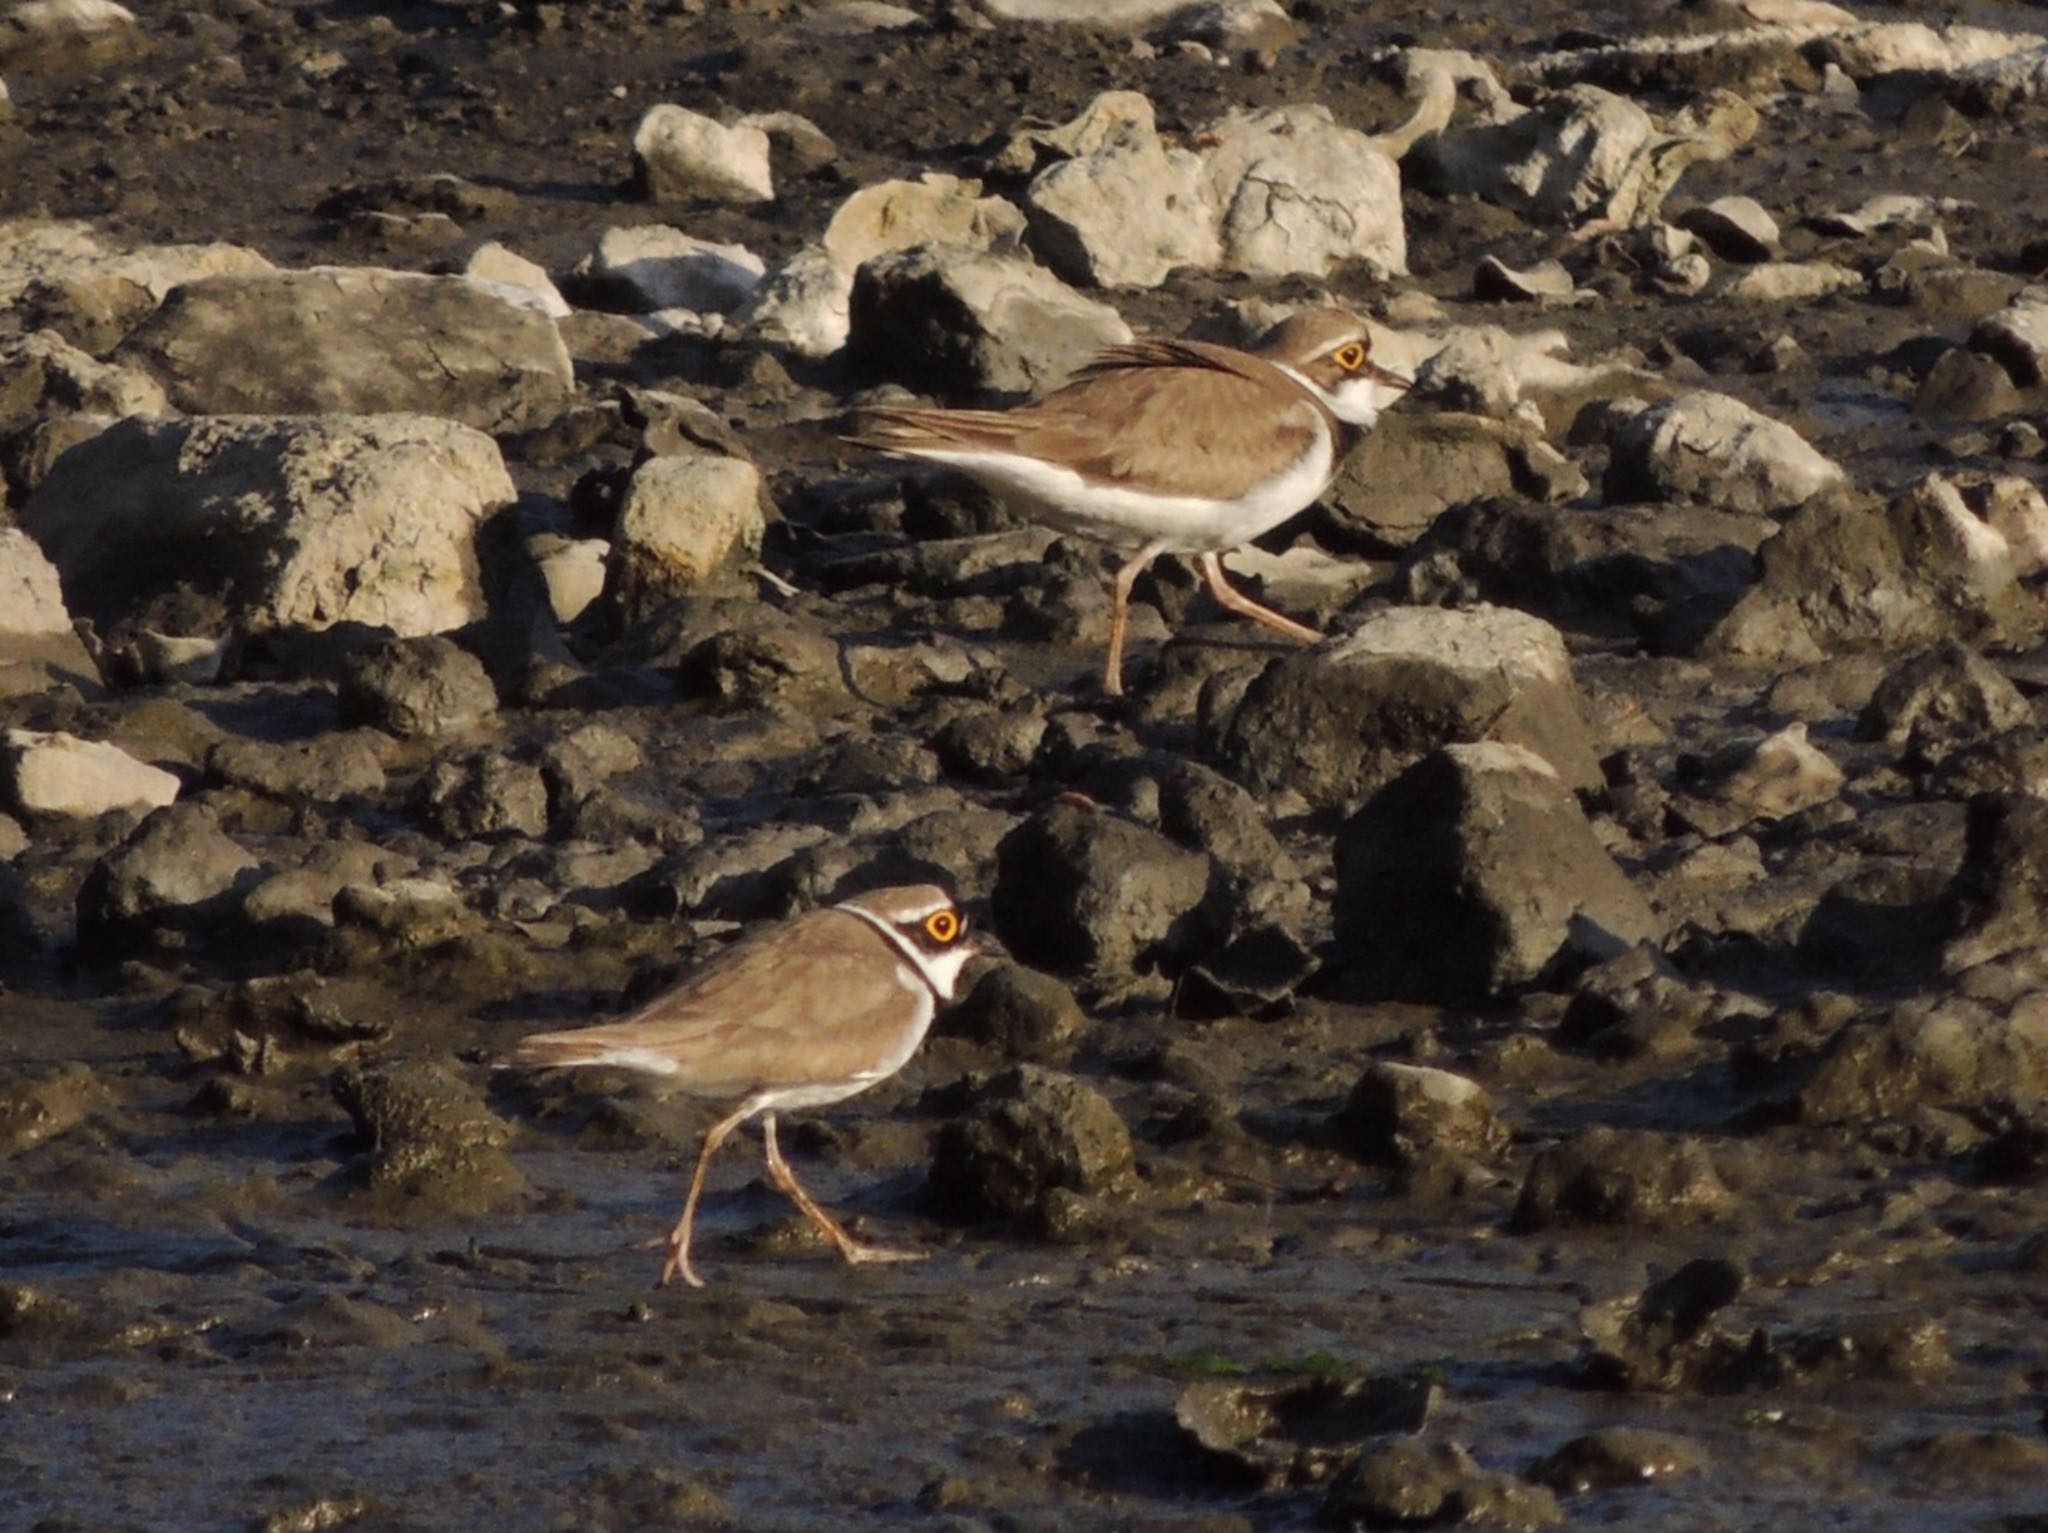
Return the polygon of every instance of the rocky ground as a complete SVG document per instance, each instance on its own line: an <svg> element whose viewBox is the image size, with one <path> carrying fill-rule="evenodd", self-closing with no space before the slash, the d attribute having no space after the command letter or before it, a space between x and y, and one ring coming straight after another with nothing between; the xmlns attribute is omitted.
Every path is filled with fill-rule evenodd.
<svg viewBox="0 0 2048 1533"><path fill-rule="evenodd" d="M357 5L225 0L138 18L100 0L27 0L0 19L0 1382L8 1521L33 1528L1534 1527L2024 1529L2048 1525L2048 945L2048 501L2048 9L1983 0L1958 12L1770 0L1650 7L1042 3ZM1330 300L1373 316L1380 356L1418 379L1319 507L1233 562L1250 585L1333 636L1305 651L1222 615L1176 567L1144 582L1123 704L1098 695L1108 553L1051 539L964 483L868 460L840 442L862 402L1022 398L1134 329L1244 341L1293 305ZM866 1234L932 1252L915 1267L842 1268L737 1147L720 1162L699 1234L705 1292L650 1287L707 1109L610 1079L492 1072L512 1039L622 1010L738 930L867 885L940 875L956 884L1001 949L902 1076L787 1135L800 1176Z"/></svg>

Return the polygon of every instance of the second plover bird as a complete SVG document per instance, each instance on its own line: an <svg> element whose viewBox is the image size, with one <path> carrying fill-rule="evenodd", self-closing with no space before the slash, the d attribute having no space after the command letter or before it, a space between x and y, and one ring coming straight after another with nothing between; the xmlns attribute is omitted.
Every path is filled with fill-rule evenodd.
<svg viewBox="0 0 2048 1533"><path fill-rule="evenodd" d="M935 885L878 889L748 935L633 1014L615 1023L528 1036L502 1062L524 1068L607 1066L665 1077L689 1095L737 1104L706 1131L679 1220L669 1235L659 1286L678 1276L692 1286L704 1286L689 1257L694 1216L711 1159L724 1140L751 1117L761 1115L768 1175L849 1263L913 1260L920 1254L860 1243L808 1195L783 1158L776 1139L777 1112L835 1104L900 1071L922 1041L940 1004L951 1000L965 965L979 950L954 899Z"/></svg>
<svg viewBox="0 0 2048 1533"><path fill-rule="evenodd" d="M1228 584L1219 555L1246 543L1310 505L1330 486L1346 453L1378 419L1380 390L1405 390L1410 381L1373 362L1367 325L1348 311L1319 307L1274 326L1251 351L1209 343L1152 339L1111 348L1050 395L1011 409L878 408L866 412L850 441L887 454L940 464L968 475L1008 499L1033 520L1132 551L1116 573L1104 689L1111 696L1122 695L1121 663L1131 589L1139 574L1161 553L1192 554L1219 604L1304 643L1319 639L1317 631L1258 604Z"/></svg>

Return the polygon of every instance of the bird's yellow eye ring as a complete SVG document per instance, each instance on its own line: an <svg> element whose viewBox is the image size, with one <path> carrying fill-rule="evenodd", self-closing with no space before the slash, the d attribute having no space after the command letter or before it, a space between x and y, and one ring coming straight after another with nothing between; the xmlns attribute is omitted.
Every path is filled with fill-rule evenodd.
<svg viewBox="0 0 2048 1533"><path fill-rule="evenodd" d="M1355 341L1346 344L1336 350L1333 355L1333 359L1340 368L1346 371L1357 371L1364 363L1367 356L1367 349L1363 343Z"/></svg>
<svg viewBox="0 0 2048 1533"><path fill-rule="evenodd" d="M958 938L963 928L963 924L958 914L951 910L942 910L927 917L924 923L925 930L932 939L941 943L950 943Z"/></svg>

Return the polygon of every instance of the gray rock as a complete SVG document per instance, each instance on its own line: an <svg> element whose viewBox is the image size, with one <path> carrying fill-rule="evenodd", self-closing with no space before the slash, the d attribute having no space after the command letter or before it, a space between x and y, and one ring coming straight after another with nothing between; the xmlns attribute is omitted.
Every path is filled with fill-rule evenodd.
<svg viewBox="0 0 2048 1533"><path fill-rule="evenodd" d="M1958 345L1941 354L1914 392L1913 412L1925 421L1977 421L2003 418L2019 408L2023 397L2005 367L1988 354Z"/></svg>
<svg viewBox="0 0 2048 1533"><path fill-rule="evenodd" d="M1842 470L1803 441L1795 432L1726 395L1697 391L1654 405L1625 419L1616 432L1604 489L1610 500L1691 499L1733 512L1776 514L1790 511L1848 482Z"/></svg>
<svg viewBox="0 0 2048 1533"><path fill-rule="evenodd" d="M1698 1051L1697 1029L1717 1013L1720 999L1709 989L1685 979L1654 948L1643 946L1594 966L1581 978L1558 1026L1558 1040L1604 1058L1678 1060Z"/></svg>
<svg viewBox="0 0 2048 1533"><path fill-rule="evenodd" d="M2018 584L2014 546L1984 518L1957 484L1936 474L1879 512L1861 504L1820 502L1796 512L1758 552L1758 582L1704 638L1704 652L1763 663L1810 662L1842 648L1906 649L1948 638L2021 637L2039 629L2041 616Z"/></svg>
<svg viewBox="0 0 2048 1533"><path fill-rule="evenodd" d="M537 837L547 832L549 803L540 767L508 757L494 748L436 760L421 780L417 792L421 812L445 839L478 839L510 834Z"/></svg>
<svg viewBox="0 0 2048 1533"><path fill-rule="evenodd" d="M1664 1391L1729 1384L1775 1370L1768 1359L1761 1370L1748 1354L1751 1337L1733 1337L1712 1322L1715 1314L1739 1298L1749 1278L1743 1266L1724 1258L1697 1258L1647 1284L1640 1295L1587 1307L1580 1320L1590 1345L1578 1371L1582 1381L1596 1388Z"/></svg>
<svg viewBox="0 0 2048 1533"><path fill-rule="evenodd" d="M1095 1197L1124 1190L1134 1174L1134 1151L1128 1128L1109 1099L1077 1078L1025 1064L988 1081L966 1114L943 1125L934 1146L930 1177L934 1197L951 1216L966 1219L994 1218L1045 1223L1049 1195L1064 1191Z"/></svg>
<svg viewBox="0 0 2048 1533"><path fill-rule="evenodd" d="M1350 972L1369 992L1445 1004L1479 1000L1538 980L1560 965L1607 957L1660 935L1662 923L1599 843L1566 784L1544 760L1521 746L1487 743L1448 746L1427 756L1375 795L1347 822L1338 838L1335 931Z"/></svg>
<svg viewBox="0 0 2048 1533"><path fill-rule="evenodd" d="M871 374L938 395L1037 394L1062 382L1106 347L1131 340L1131 330L1113 308L1082 296L1024 257L924 246L878 256L857 271L850 300L849 348L856 362Z"/></svg>
<svg viewBox="0 0 2048 1533"><path fill-rule="evenodd" d="M368 725L404 739L441 736L470 727L495 714L499 697L480 660L448 638L427 637L391 641L350 655L345 662L339 692L342 715L347 722Z"/></svg>
<svg viewBox="0 0 2048 1533"><path fill-rule="evenodd" d="M429 1221L501 1209L524 1194L526 1182L503 1151L512 1129L485 1106L476 1089L441 1063L429 1060L401 1060L370 1066L351 1066L337 1073L331 1085L335 1099L352 1116L363 1151L351 1169L372 1201L387 1211Z"/></svg>
<svg viewBox="0 0 2048 1533"><path fill-rule="evenodd" d="M324 628L340 622L374 623L408 635L448 630L484 615L475 544L477 526L516 495L494 443L478 430L416 415L365 418L223 418L122 422L67 454L21 509L21 522L61 571L73 609L108 632L144 627L172 635Z"/></svg>
<svg viewBox="0 0 2048 1533"><path fill-rule="evenodd" d="M610 724L590 722L549 741L542 749L539 765L551 803L558 814L600 792L611 779L641 766L645 756L634 739Z"/></svg>
<svg viewBox="0 0 2048 1533"><path fill-rule="evenodd" d="M2005 674L1965 645L1951 638L1899 663L1886 673L1856 720L1857 738L1880 741L1905 751L1916 761L1932 763L1959 748L2032 723L2035 715L2027 700Z"/></svg>
<svg viewBox="0 0 2048 1533"><path fill-rule="evenodd" d="M721 712L762 711L781 718L821 718L850 704L836 641L815 618L753 603L739 620L721 625L718 631L689 647L676 666L677 684L685 696L709 698Z"/></svg>
<svg viewBox="0 0 2048 1533"><path fill-rule="evenodd" d="M178 948L200 939L232 916L259 864L221 826L213 808L197 802L171 805L151 813L121 845L96 861L77 894L80 943L114 953L147 944Z"/></svg>
<svg viewBox="0 0 2048 1533"><path fill-rule="evenodd" d="M1537 302L1572 298L1575 288L1570 272L1556 260L1541 260L1523 268L1511 267L1497 256L1487 255L1475 268L1472 287L1473 296L1482 300Z"/></svg>
<svg viewBox="0 0 2048 1533"><path fill-rule="evenodd" d="M110 742L85 740L67 733L9 729L0 738L0 803L21 814L90 817L125 808L141 812L171 804L180 793L180 781L174 774L138 760Z"/></svg>
<svg viewBox="0 0 2048 1533"><path fill-rule="evenodd" d="M386 777L378 745L359 731L330 731L310 740L277 742L257 739L240 739L218 742L206 756L207 771L214 779L287 802L335 803L351 799L376 799L385 791Z"/></svg>
<svg viewBox="0 0 2048 1533"><path fill-rule="evenodd" d="M1511 1227L1523 1233L1563 1225L1603 1225L1653 1229L1677 1227L1722 1218L1736 1203L1702 1144L1696 1138L1596 1126L1540 1151L1531 1165L1511 1221Z"/></svg>
<svg viewBox="0 0 2048 1533"><path fill-rule="evenodd" d="M1698 235L1722 259L1749 262L1766 262L1776 249L1781 233L1777 222L1761 204L1748 196L1728 195L1688 210L1676 218L1677 225Z"/></svg>
<svg viewBox="0 0 2048 1533"><path fill-rule="evenodd" d="M642 117L633 137L633 154L637 181L647 197L663 202L700 199L736 205L774 200L769 134L759 126L727 126L678 106L664 103L654 106Z"/></svg>
<svg viewBox="0 0 2048 1533"><path fill-rule="evenodd" d="M1445 1393L1441 1384L1415 1372L1339 1380L1323 1377L1265 1387L1218 1379L1199 1379L1183 1387L1175 1402L1174 1419L1183 1434L1217 1462L1276 1491L1326 1481L1356 1456L1357 1444L1366 1438L1422 1431Z"/></svg>
<svg viewBox="0 0 2048 1533"><path fill-rule="evenodd" d="M1733 299L1760 304L1809 302L1838 292L1861 287L1865 280L1857 271L1833 262L1821 261L1790 262L1776 261L1752 266L1726 287L1727 295Z"/></svg>
<svg viewBox="0 0 2048 1533"><path fill-rule="evenodd" d="M1980 321L1971 335L1970 347L1997 360L2018 386L2032 388L2048 384L2048 297L2038 287L2025 291L2011 306Z"/></svg>
<svg viewBox="0 0 2048 1533"><path fill-rule="evenodd" d="M1529 470L1534 452L1544 444L1541 432L1525 419L1501 420L1460 410L1401 411L1386 415L1361 446L1347 457L1325 500L1338 523L1387 546L1404 547L1415 542L1448 507L1535 489ZM1585 489L1582 475L1577 490L1563 484L1566 498Z"/></svg>
<svg viewBox="0 0 2048 1533"><path fill-rule="evenodd" d="M438 416L491 432L516 432L543 427L567 406L574 386L570 358L552 318L477 281L372 268L321 268L303 271L203 278L180 286L125 341L116 359L140 367L159 380L177 408L195 414L415 413Z"/></svg>
<svg viewBox="0 0 2048 1533"><path fill-rule="evenodd" d="M1846 778L1842 769L1808 740L1805 722L1789 725L1766 738L1738 740L1705 757L1681 756L1679 764L1680 780L1692 798L1676 811L1689 824L1707 835L1722 836L1755 821L1774 821L1835 798Z"/></svg>
<svg viewBox="0 0 2048 1533"><path fill-rule="evenodd" d="M470 253L462 275L491 287L513 301L532 306L553 319L567 318L572 310L545 269L494 240L485 242Z"/></svg>
<svg viewBox="0 0 2048 1533"><path fill-rule="evenodd" d="M1481 607L1463 611L1431 608L1390 608L1373 613L1349 636L1274 662L1254 681L1211 743L1219 763L1257 793L1292 788L1318 807L1347 809L1355 806L1431 749L1448 743L1492 739L1529 747L1549 763L1568 787L1591 787L1601 780L1560 634L1543 621L1505 609Z"/></svg>
<svg viewBox="0 0 2048 1533"><path fill-rule="evenodd" d="M1331 1125L1349 1151L1370 1162L1398 1165L1412 1162L1431 1151L1484 1157L1494 1156L1507 1146L1509 1134L1486 1091L1477 1082L1445 1070L1391 1061L1374 1061L1359 1078Z"/></svg>
<svg viewBox="0 0 2048 1533"><path fill-rule="evenodd" d="M1195 915L1208 893L1212 867L1207 857L1181 848L1157 832L1113 814L1061 803L1039 813L1006 835L997 849L997 878L992 901L993 921L1006 946L1021 961L1059 974L1078 975L1098 988L1129 988L1140 974L1185 954L1194 939Z"/></svg>
<svg viewBox="0 0 2048 1533"><path fill-rule="evenodd" d="M1053 976L1006 961L992 966L940 1024L942 1032L983 1043L1011 1061L1057 1066L1068 1060L1089 1024L1071 990Z"/></svg>
<svg viewBox="0 0 2048 1533"><path fill-rule="evenodd" d="M1017 208L1002 198L983 195L980 183L934 172L912 180L892 180L868 185L853 193L834 211L820 242L836 266L849 275L866 261L883 254L920 245L940 245L986 251L1017 246L1026 224Z"/></svg>
<svg viewBox="0 0 2048 1533"><path fill-rule="evenodd" d="M1593 217L1624 228L1653 221L1680 175L1691 164L1725 158L1756 133L1760 120L1754 107L1727 91L1714 91L1662 129L1648 113L1629 99L1589 85L1576 85L1541 96L1535 106L1495 122L1461 126L1422 141L1415 153L1423 183L1450 192L1474 192L1542 222L1575 224Z"/></svg>
<svg viewBox="0 0 2048 1533"><path fill-rule="evenodd" d="M600 235L594 249L577 264L571 275L572 291L588 305L632 314L678 309L713 314L727 314L745 302L767 271L761 259L743 246L701 239L664 224L609 228Z"/></svg>
<svg viewBox="0 0 2048 1533"><path fill-rule="evenodd" d="M647 459L632 473L612 533L607 575L609 594L628 626L639 623L669 601L732 575L739 565L759 555L766 524L761 508L762 478L751 461L712 453L694 452Z"/></svg>
<svg viewBox="0 0 2048 1533"><path fill-rule="evenodd" d="M1182 845L1205 853L1235 878L1248 883L1296 877L1296 865L1272 832L1256 799L1238 784L1198 762L1176 760L1169 763L1157 778L1159 828Z"/></svg>
<svg viewBox="0 0 2048 1533"><path fill-rule="evenodd" d="M1370 1447L1333 1479L1316 1512L1318 1524L1342 1528L1423 1527L1438 1525L1491 1526L1530 1530L1562 1525L1565 1515L1550 1490L1480 1466L1467 1449L1457 1443L1399 1439L1387 1445Z"/></svg>

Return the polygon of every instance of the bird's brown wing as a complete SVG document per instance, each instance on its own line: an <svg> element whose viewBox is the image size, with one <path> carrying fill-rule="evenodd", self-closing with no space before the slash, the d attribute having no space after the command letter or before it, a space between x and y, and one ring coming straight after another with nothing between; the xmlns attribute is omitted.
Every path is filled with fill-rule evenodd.
<svg viewBox="0 0 2048 1533"><path fill-rule="evenodd" d="M735 1099L758 1089L849 1079L871 1068L881 1048L876 1041L926 989L913 973L907 977L916 998L905 992L904 963L875 931L857 916L828 908L736 942L670 990L618 1022L530 1036L515 1046L505 1063L532 1068L629 1063L614 1056L622 1051L665 1054L678 1065L672 1080L694 1095Z"/></svg>
<svg viewBox="0 0 2048 1533"><path fill-rule="evenodd" d="M1316 443L1321 407L1276 369L1240 353L1188 342L1147 341L1113 349L1089 365L1074 381L1036 402L1008 410L883 409L869 412L854 443L901 455L958 450L1024 454L1066 466L1092 479L1141 486L1155 493L1237 496L1285 469Z"/></svg>

